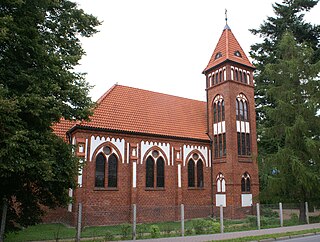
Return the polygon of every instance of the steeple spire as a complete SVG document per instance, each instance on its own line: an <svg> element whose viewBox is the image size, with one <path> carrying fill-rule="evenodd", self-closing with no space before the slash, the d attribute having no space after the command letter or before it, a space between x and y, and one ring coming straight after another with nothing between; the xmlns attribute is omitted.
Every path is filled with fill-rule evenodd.
<svg viewBox="0 0 320 242"><path fill-rule="evenodd" d="M229 25L228 27L227 19L228 21L227 14L227 9L225 9L225 18L226 24L224 28L225 29L230 29Z"/></svg>

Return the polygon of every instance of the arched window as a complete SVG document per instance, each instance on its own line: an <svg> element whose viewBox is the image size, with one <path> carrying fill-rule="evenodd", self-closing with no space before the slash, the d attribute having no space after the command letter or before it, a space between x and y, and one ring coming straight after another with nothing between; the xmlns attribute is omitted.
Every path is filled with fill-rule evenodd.
<svg viewBox="0 0 320 242"><path fill-rule="evenodd" d="M222 75L222 71L219 71L219 82L222 82L223 81L222 77L223 79Z"/></svg>
<svg viewBox="0 0 320 242"><path fill-rule="evenodd" d="M146 187L152 188L153 186L154 188L154 161L152 157L150 155L147 159L146 164Z"/></svg>
<svg viewBox="0 0 320 242"><path fill-rule="evenodd" d="M218 79L219 77L218 72L216 72L215 77L215 84L218 84Z"/></svg>
<svg viewBox="0 0 320 242"><path fill-rule="evenodd" d="M214 84L214 80L215 76L213 71L212 76L210 80L211 80L211 86L215 85Z"/></svg>
<svg viewBox="0 0 320 242"><path fill-rule="evenodd" d="M246 83L247 83L247 76L245 70L243 73L243 82Z"/></svg>
<svg viewBox="0 0 320 242"><path fill-rule="evenodd" d="M109 157L108 162L108 187L117 187L117 166L118 162L117 158L115 154L113 154Z"/></svg>
<svg viewBox="0 0 320 242"><path fill-rule="evenodd" d="M217 176L216 180L217 188L217 193L225 193L226 191L226 187L224 175L221 173L220 172Z"/></svg>
<svg viewBox="0 0 320 242"><path fill-rule="evenodd" d="M249 115L248 108L248 104L247 99L243 94L239 94L236 99L236 110L237 130L237 135L238 151L238 155L251 155L251 151L250 130Z"/></svg>
<svg viewBox="0 0 320 242"><path fill-rule="evenodd" d="M195 164L193 160L194 159L190 159L188 163L188 187L195 187Z"/></svg>
<svg viewBox="0 0 320 242"><path fill-rule="evenodd" d="M165 183L164 178L165 178L164 175L164 161L162 157L159 157L157 160L157 187L164 187L164 181Z"/></svg>
<svg viewBox="0 0 320 242"><path fill-rule="evenodd" d="M104 148L103 146L103 151L99 153L96 157L96 161L95 182L95 187L104 187L106 186L112 188L117 186L118 164L118 157L116 154L114 149L110 146L105 146ZM105 180L107 180L107 184L105 184ZM107 174L106 171L106 167L107 169Z"/></svg>
<svg viewBox="0 0 320 242"><path fill-rule="evenodd" d="M105 179L105 166L106 160L105 156L101 153L99 153L96 158L96 163L95 180L95 187L104 187Z"/></svg>
<svg viewBox="0 0 320 242"><path fill-rule="evenodd" d="M161 153L157 150L153 150L146 160L146 187L149 188L153 188L155 187L160 188L164 187L165 183L165 163L164 158L159 154Z"/></svg>
<svg viewBox="0 0 320 242"><path fill-rule="evenodd" d="M225 127L225 123L222 121L225 121L225 104L222 96L221 95L217 95L214 100L213 103L213 109L214 137L214 157L217 158L221 157L226 156L226 142Z"/></svg>
<svg viewBox="0 0 320 242"><path fill-rule="evenodd" d="M238 81L239 79L238 74L238 70L235 70L235 80Z"/></svg>
<svg viewBox="0 0 320 242"><path fill-rule="evenodd" d="M244 192L250 192L251 190L250 175L248 173L244 173L242 176L241 183L241 191Z"/></svg>
<svg viewBox="0 0 320 242"><path fill-rule="evenodd" d="M197 163L197 187L203 187L204 185L203 169L203 164L202 160L198 160Z"/></svg>
<svg viewBox="0 0 320 242"><path fill-rule="evenodd" d="M243 74L242 76L242 71L239 71L240 81L241 82L242 82Z"/></svg>

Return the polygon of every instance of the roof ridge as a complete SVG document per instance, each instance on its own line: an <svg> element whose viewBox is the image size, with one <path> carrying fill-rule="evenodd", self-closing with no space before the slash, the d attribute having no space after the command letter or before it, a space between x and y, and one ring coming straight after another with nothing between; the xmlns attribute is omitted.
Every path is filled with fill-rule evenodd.
<svg viewBox="0 0 320 242"><path fill-rule="evenodd" d="M205 103L205 101L203 101L195 99L188 98L175 95L171 94L164 93L151 90L149 90L141 88L133 87L124 85L120 85L116 84L117 86L122 87L126 87L132 89L144 91L154 93L163 95L168 96L169 96L182 99L194 101L201 102Z"/></svg>
<svg viewBox="0 0 320 242"><path fill-rule="evenodd" d="M118 84L114 84L111 88L106 91L96 102L98 104L100 104L106 96L108 96L109 93L117 86L118 86Z"/></svg>

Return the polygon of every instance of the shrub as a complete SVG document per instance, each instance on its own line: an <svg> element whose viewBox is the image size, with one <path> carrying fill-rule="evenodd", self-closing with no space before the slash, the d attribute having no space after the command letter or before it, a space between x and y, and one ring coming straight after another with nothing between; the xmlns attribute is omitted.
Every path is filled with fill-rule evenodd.
<svg viewBox="0 0 320 242"><path fill-rule="evenodd" d="M138 224L137 227L137 233L139 237L139 238L143 238L144 235L147 231L147 226L144 224Z"/></svg>
<svg viewBox="0 0 320 242"><path fill-rule="evenodd" d="M153 238L157 238L160 237L160 230L158 226L156 225L152 225L150 228L151 237Z"/></svg>
<svg viewBox="0 0 320 242"><path fill-rule="evenodd" d="M114 240L114 236L112 232L107 230L105 233L104 239L106 240L104 241L110 241Z"/></svg>
<svg viewBox="0 0 320 242"><path fill-rule="evenodd" d="M261 214L265 217L269 217L278 218L279 216L278 212L274 211L269 207L263 207L265 208L261 208Z"/></svg>
<svg viewBox="0 0 320 242"><path fill-rule="evenodd" d="M196 234L211 233L218 233L220 230L220 223L214 221L210 219L197 219L193 221L193 227L195 231Z"/></svg>
<svg viewBox="0 0 320 242"><path fill-rule="evenodd" d="M129 224L123 224L120 226L121 232L121 236L123 239L128 238L131 232L131 225Z"/></svg>

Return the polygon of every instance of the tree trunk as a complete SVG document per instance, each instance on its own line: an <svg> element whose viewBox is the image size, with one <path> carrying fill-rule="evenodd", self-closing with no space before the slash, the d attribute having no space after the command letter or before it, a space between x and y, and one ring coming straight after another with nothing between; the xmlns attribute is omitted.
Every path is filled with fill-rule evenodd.
<svg viewBox="0 0 320 242"><path fill-rule="evenodd" d="M299 211L300 209L299 218L299 222L302 223L306 223L306 213L305 204L304 202L300 202L300 207Z"/></svg>
<svg viewBox="0 0 320 242"><path fill-rule="evenodd" d="M3 199L2 217L1 218L0 233L0 242L3 242L4 241L4 237L5 227L6 222L7 206L7 200L5 199Z"/></svg>

